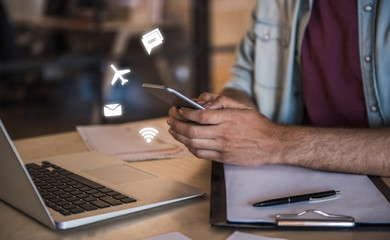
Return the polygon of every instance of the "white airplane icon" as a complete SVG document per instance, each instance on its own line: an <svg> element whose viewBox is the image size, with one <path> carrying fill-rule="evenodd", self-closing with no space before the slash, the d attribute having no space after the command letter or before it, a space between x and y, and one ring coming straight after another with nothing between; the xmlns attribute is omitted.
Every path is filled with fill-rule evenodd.
<svg viewBox="0 0 390 240"><path fill-rule="evenodd" d="M113 64L111 64L111 68L115 71L115 76L114 74L113 78L111 82L111 85L114 85L117 80L120 79L121 81L121 85L124 85L127 81L128 83L128 80L124 78L123 78L122 74L123 75L130 72L130 70L128 69L121 70L117 70Z"/></svg>

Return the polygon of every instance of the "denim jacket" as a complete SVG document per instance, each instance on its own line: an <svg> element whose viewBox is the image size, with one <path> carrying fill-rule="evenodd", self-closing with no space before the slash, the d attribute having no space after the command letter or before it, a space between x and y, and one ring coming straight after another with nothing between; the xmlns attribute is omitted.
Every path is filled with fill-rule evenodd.
<svg viewBox="0 0 390 240"><path fill-rule="evenodd" d="M244 91L253 97L258 107L259 111L275 122L286 124L300 124L303 118L304 108L301 79L301 69L300 65L302 41L310 16L313 0L259 0L252 16L253 22L251 29L239 44L237 62L232 68L232 79L226 84L225 88L233 88ZM390 1L366 0L358 0L359 47L362 76L366 107L370 127L377 127L390 126Z"/></svg>

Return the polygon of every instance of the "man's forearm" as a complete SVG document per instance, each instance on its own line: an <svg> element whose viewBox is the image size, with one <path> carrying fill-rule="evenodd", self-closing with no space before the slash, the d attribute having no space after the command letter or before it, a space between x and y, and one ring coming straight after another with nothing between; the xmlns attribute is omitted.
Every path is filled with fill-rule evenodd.
<svg viewBox="0 0 390 240"><path fill-rule="evenodd" d="M390 128L376 129L349 129L327 128L304 127L294 126L282 126L286 132L282 135L287 142L284 147L282 147L284 155L281 157L286 164L296 165L306 167L323 170L358 173L362 174L386 176L390 176Z"/></svg>
<svg viewBox="0 0 390 240"><path fill-rule="evenodd" d="M345 172L385 176L390 176L390 128L368 129L323 128L317 127L275 125L277 126L273 135L277 140L278 144L273 146L275 150L273 153L280 154L276 158L276 163L288 164L322 170ZM223 89L225 90L220 94L234 99L251 107L256 108L253 98L244 92L233 89Z"/></svg>

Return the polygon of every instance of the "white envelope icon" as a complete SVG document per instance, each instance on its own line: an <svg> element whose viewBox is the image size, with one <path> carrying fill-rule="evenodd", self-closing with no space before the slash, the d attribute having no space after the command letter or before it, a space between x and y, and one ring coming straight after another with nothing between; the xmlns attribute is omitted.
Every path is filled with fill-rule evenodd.
<svg viewBox="0 0 390 240"><path fill-rule="evenodd" d="M117 116L121 116L122 114L122 108L120 104L106 104L104 107L104 116L108 117Z"/></svg>

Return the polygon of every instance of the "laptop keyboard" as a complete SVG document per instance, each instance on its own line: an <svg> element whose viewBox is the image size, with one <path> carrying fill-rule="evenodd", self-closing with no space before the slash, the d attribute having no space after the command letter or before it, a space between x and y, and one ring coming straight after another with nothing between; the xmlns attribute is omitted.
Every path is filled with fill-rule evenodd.
<svg viewBox="0 0 390 240"><path fill-rule="evenodd" d="M47 207L48 207L66 216L68 215L81 213L87 211L91 211L103 208L136 202L136 200L128 196L116 191L62 168L47 161L45 161L40 165L33 163L25 164Z"/></svg>

